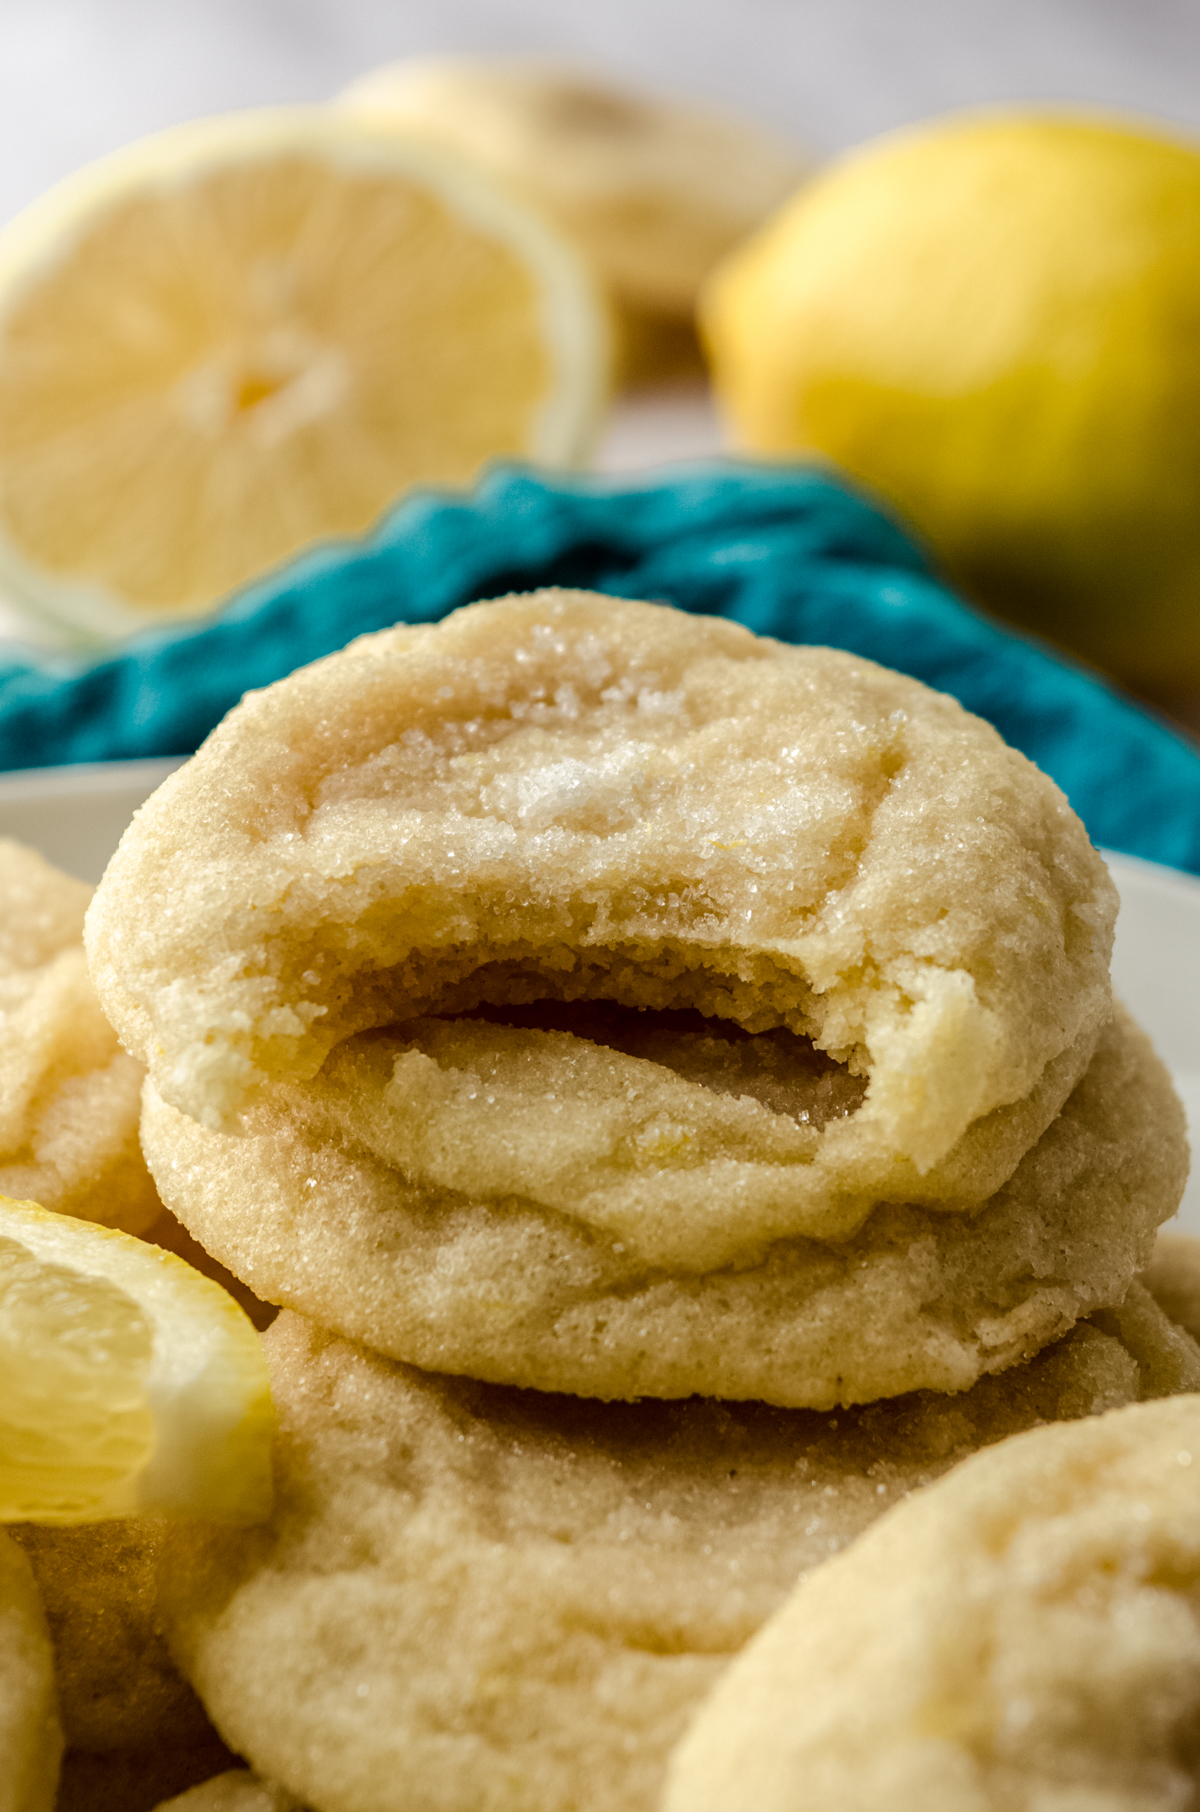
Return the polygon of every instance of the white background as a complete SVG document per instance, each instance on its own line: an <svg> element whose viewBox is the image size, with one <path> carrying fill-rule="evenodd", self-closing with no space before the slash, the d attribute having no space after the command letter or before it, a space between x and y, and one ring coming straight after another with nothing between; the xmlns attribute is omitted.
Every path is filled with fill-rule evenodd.
<svg viewBox="0 0 1200 1812"><path fill-rule="evenodd" d="M756 114L821 154L834 151L888 128L950 107L1017 100L1064 101L1150 114L1200 132L1200 0L516 0L0 0L0 221L77 165L149 131L207 112L266 103L322 99L379 61L435 50L540 51L586 60L644 84L705 97Z"/></svg>

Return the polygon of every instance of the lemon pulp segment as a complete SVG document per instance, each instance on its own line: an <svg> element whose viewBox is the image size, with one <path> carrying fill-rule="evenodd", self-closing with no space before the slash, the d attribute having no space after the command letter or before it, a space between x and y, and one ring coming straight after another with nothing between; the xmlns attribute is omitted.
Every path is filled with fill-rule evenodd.
<svg viewBox="0 0 1200 1812"><path fill-rule="evenodd" d="M0 1521L80 1522L152 1511L253 1520L269 1512L272 1415L261 1348L250 1322L226 1292L176 1257L123 1233L0 1197Z"/></svg>
<svg viewBox="0 0 1200 1812"><path fill-rule="evenodd" d="M54 614L104 616L195 614L312 541L364 532L395 497L418 480L466 481L492 455L526 455L562 463L578 457L603 395L603 321L583 271L545 228L504 197L434 154L347 122L319 129L300 109L241 122L208 122L127 153L112 173L29 218L0 248L0 528L9 582Z"/></svg>
<svg viewBox="0 0 1200 1812"><path fill-rule="evenodd" d="M0 1509L6 1521L46 1515L56 1519L84 1516L148 1460L154 1427L144 1389L154 1342L149 1321L124 1291L103 1279L83 1277L62 1266L40 1262L18 1242L0 1235L0 1398L3 1402L3 1447L0 1451Z"/></svg>

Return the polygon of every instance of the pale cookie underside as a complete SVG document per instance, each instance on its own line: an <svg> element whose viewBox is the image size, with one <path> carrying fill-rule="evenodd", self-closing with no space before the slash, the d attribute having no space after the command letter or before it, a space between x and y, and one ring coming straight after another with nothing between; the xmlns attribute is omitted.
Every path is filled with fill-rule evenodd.
<svg viewBox="0 0 1200 1812"><path fill-rule="evenodd" d="M88 916L93 979L127 1047L147 1061L163 1098L209 1125L228 1125L264 1078L311 1078L335 1043L370 1027L476 1007L584 999L702 1014L756 1033L786 1027L870 1083L859 1109L821 1127L805 1163L813 1185L790 1232L848 1236L878 1199L983 1200L997 1178L939 1172L974 1121L1027 1097L1072 1047L1079 1067L1109 1010L1108 960L1116 898L1100 859L1054 784L950 699L838 650L785 647L718 620L581 593L543 593L469 608L432 627L387 630L248 698L143 810L123 840Z"/></svg>
<svg viewBox="0 0 1200 1812"><path fill-rule="evenodd" d="M1000 1812L1000 1808L1068 1806L1075 1812L1167 1812L1193 1803L1200 1760L1200 1506L1200 1397L1190 1394L1083 1422L1036 1430L977 1457L897 1509L827 1570L809 1577L721 1680L673 1760L664 1812L868 1812L885 1805L892 1812Z"/></svg>
<svg viewBox="0 0 1200 1812"><path fill-rule="evenodd" d="M924 1394L837 1415L705 1402L604 1405L419 1374L284 1314L266 1336L280 1425L278 1509L266 1529L234 1533L177 1530L167 1578L175 1649L227 1742L257 1769L325 1812L541 1812L586 1802L590 1812L653 1812L668 1751L729 1660L786 1596L798 1574L837 1553L890 1504L979 1446L1051 1417L1086 1415L1157 1391L1196 1387L1200 1353L1139 1291L1102 1329L1086 1323L1035 1360L954 1399Z"/></svg>
<svg viewBox="0 0 1200 1812"><path fill-rule="evenodd" d="M386 1161L390 1042L372 1034L333 1071L344 1088L281 1087L274 1102L251 1111L243 1137L208 1131L162 1103L148 1087L143 1122L145 1153L164 1199L197 1240L265 1300L282 1303L379 1350L429 1369L602 1398L712 1396L821 1407L921 1389L958 1390L1029 1355L1098 1307L1118 1302L1149 1257L1155 1229L1176 1207L1188 1168L1182 1110L1144 1035L1121 1013L1104 1034L1092 1066L1058 1118L991 1201L974 1214L885 1206L849 1242L779 1241L746 1265L696 1275L645 1264L625 1241L519 1196L479 1201L447 1189L419 1189Z"/></svg>

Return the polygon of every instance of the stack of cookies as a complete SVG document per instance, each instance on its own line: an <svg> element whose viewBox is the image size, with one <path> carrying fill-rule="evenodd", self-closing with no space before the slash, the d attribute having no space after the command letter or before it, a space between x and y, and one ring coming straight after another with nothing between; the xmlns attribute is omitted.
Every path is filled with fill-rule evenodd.
<svg viewBox="0 0 1200 1812"><path fill-rule="evenodd" d="M167 1613L176 1654L229 1746L315 1812L557 1812L655 1807L671 1750L713 1683L805 1571L837 1552L898 1497L1007 1433L1200 1386L1200 1353L1136 1281L1187 1174L1182 1112L1146 1040L1111 1001L1108 967L1117 900L1102 863L1055 785L952 700L838 650L786 647L719 620L579 593L543 591L372 636L244 701L134 821L88 914L91 975L123 1045L147 1066L141 1141L160 1194L197 1241L282 1314L267 1333L280 1425L277 1513L265 1529L178 1534Z"/></svg>

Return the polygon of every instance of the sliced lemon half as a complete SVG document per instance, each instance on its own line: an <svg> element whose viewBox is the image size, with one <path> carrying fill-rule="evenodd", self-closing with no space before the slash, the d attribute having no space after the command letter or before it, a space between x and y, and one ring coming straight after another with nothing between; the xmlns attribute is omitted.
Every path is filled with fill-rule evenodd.
<svg viewBox="0 0 1200 1812"><path fill-rule="evenodd" d="M228 1293L174 1255L117 1231L0 1196L0 1521L85 1522L149 1512L252 1521L270 1514L273 1413L259 1336Z"/></svg>
<svg viewBox="0 0 1200 1812"><path fill-rule="evenodd" d="M0 583L17 604L97 640L163 620L204 614L244 584L313 541L360 534L407 488L422 481L466 482L495 455L569 466L586 455L608 394L608 321L593 280L563 236L481 173L403 132L316 107L279 109L196 122L138 143L67 180L0 233Z"/></svg>

